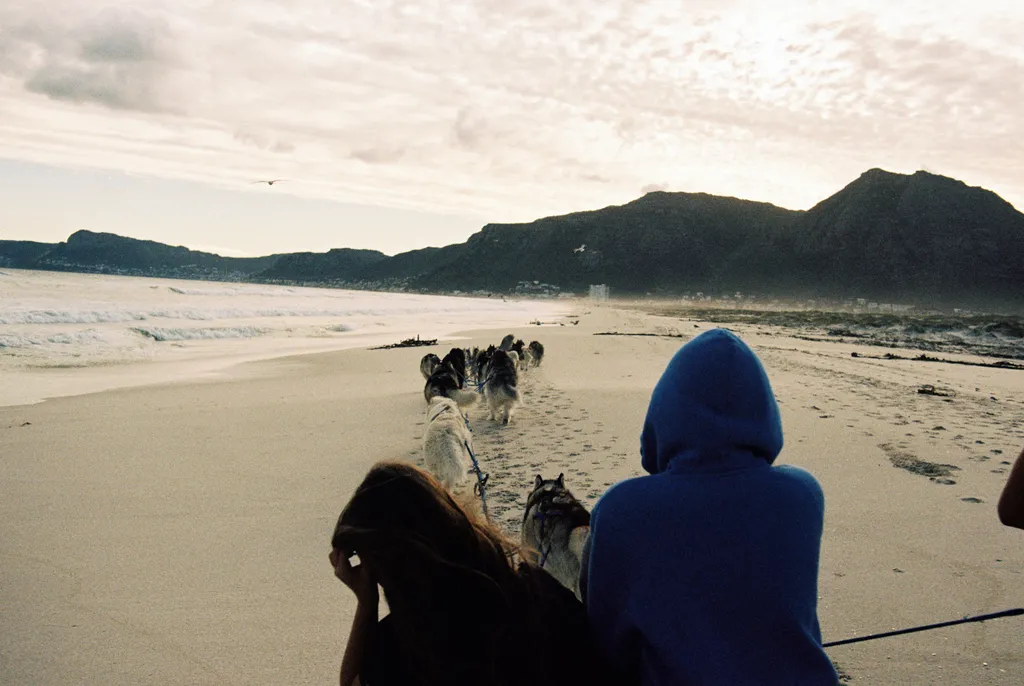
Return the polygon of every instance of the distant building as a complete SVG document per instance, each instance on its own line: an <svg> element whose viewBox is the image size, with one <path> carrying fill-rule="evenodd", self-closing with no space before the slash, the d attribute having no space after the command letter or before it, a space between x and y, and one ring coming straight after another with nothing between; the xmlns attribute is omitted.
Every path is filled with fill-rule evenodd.
<svg viewBox="0 0 1024 686"><path fill-rule="evenodd" d="M597 285L590 285L589 289L588 298L596 300L608 300L609 296L609 287L604 284L599 284Z"/></svg>

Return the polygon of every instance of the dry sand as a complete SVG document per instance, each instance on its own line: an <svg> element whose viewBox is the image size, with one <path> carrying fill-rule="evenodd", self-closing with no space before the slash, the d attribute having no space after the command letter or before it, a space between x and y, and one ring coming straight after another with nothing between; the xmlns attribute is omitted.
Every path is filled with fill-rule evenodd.
<svg viewBox="0 0 1024 686"><path fill-rule="evenodd" d="M425 415L418 361L427 349L354 350L248 363L203 381L140 387L0 408L0 684L133 683L294 684L334 682L354 604L327 564L329 534L342 505L370 465L381 458L418 460ZM783 409L786 446L778 462L805 466L821 480L828 501L820 580L820 616L826 641L1024 605L1024 533L1000 526L994 508L1009 465L1024 444L1024 372L849 357L855 346L794 340L769 327L736 327L763 358ZM488 494L494 517L516 535L532 476L565 474L569 487L591 507L609 484L639 473L638 437L650 390L682 338L591 335L601 331L697 333L710 325L581 304L579 326L524 328L515 333L545 342L545 363L523 380L526 403L508 428L492 425L481 406L470 410L478 455L491 477ZM1024 622L1011 618L830 649L830 653L855 683L1024 683ZM907 457L954 466L947 485L892 465ZM458 345L496 343L504 331L467 333ZM915 393L925 382L957 391L951 400Z"/></svg>

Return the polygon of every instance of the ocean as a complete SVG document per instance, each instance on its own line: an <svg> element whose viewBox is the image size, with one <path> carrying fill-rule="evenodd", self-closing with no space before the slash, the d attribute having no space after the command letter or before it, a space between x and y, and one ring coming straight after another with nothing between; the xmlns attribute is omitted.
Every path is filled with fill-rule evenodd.
<svg viewBox="0 0 1024 686"><path fill-rule="evenodd" d="M569 311L568 302L457 297L103 275L0 269L0 405L22 404L48 398L125 386L203 376L239 362L312 352L389 344L408 337L439 338L464 330L527 326L531 321L552 322Z"/></svg>

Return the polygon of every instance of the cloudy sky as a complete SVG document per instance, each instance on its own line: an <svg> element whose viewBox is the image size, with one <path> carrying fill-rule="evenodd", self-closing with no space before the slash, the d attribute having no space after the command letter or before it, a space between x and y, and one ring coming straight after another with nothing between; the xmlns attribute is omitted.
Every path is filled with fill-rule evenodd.
<svg viewBox="0 0 1024 686"><path fill-rule="evenodd" d="M4 0L0 10L0 237L56 241L83 227L236 255L346 247L376 248L388 253L461 241L487 221L516 221L629 201L650 189L710 192L806 209L874 166L909 173L922 168L984 186L1024 209L1024 4L1016 0L883 0L786 2L782 0L413 0L247 0L243 2L184 0ZM249 182L285 178L273 187Z"/></svg>

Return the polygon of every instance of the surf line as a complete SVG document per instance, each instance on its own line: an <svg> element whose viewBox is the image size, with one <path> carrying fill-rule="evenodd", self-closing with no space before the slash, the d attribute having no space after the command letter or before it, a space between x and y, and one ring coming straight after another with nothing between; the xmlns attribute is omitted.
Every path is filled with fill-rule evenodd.
<svg viewBox="0 0 1024 686"><path fill-rule="evenodd" d="M1024 615L1024 608L1016 608L1003 611L932 624L891 631L882 633L830 642L822 644L824 648L849 644L905 634L930 630L960 624L980 622L993 619Z"/></svg>

